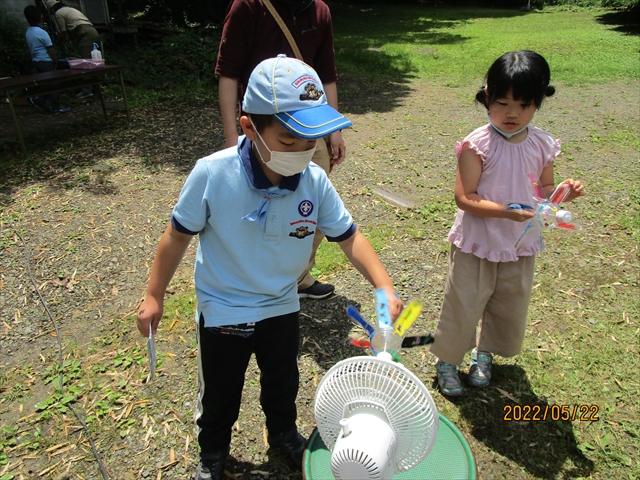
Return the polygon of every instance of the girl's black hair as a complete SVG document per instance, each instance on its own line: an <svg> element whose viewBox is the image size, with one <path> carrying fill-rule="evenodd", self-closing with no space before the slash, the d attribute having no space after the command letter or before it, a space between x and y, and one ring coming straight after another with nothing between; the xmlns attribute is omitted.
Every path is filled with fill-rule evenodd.
<svg viewBox="0 0 640 480"><path fill-rule="evenodd" d="M546 60L538 53L527 50L520 50L504 54L493 63L486 76L486 85L477 92L476 101L482 104L488 109L490 104L500 98L505 98L510 91L514 100L519 100L525 103L534 103L539 109L544 98L551 96L555 93L555 87L549 85L550 77L550 69Z"/></svg>

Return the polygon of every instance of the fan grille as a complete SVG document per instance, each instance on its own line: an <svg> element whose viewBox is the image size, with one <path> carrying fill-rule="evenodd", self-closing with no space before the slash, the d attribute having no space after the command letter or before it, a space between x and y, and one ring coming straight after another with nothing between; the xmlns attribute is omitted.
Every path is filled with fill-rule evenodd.
<svg viewBox="0 0 640 480"><path fill-rule="evenodd" d="M396 471L408 470L422 461L432 448L437 436L438 420L436 407L427 389L416 376L400 364L373 357L361 356L344 360L333 366L325 375L318 387L315 398L315 417L319 432L326 446L332 451L341 428L339 422L344 417L363 406L382 409L389 420L391 427L396 435L397 442L395 455Z"/></svg>

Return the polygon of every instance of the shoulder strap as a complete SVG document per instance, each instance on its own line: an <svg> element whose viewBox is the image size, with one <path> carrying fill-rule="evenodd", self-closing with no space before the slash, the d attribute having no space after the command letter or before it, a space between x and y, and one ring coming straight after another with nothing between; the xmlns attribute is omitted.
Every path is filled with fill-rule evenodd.
<svg viewBox="0 0 640 480"><path fill-rule="evenodd" d="M283 32L293 51L295 55L298 60L304 61L304 60L291 33L278 13L274 7L269 0L262 0L264 4L269 11L272 15L280 27Z"/></svg>

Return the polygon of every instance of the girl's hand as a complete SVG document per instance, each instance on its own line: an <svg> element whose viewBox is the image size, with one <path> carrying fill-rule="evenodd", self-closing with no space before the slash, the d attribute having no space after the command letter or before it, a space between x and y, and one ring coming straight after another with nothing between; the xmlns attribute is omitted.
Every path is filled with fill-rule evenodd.
<svg viewBox="0 0 640 480"><path fill-rule="evenodd" d="M149 326L151 323L155 335L158 325L163 313L163 302L157 300L151 296L147 296L138 308L137 319L137 328L144 337L149 337Z"/></svg>
<svg viewBox="0 0 640 480"><path fill-rule="evenodd" d="M517 209L506 209L506 218L518 222L524 222L529 220L535 216L534 210L530 209Z"/></svg>
<svg viewBox="0 0 640 480"><path fill-rule="evenodd" d="M571 201L576 198L580 196L584 196L585 194L584 190L585 186L583 185L581 181L572 179L565 179L562 183L570 186L571 190L570 194L569 194L565 200L565 202Z"/></svg>

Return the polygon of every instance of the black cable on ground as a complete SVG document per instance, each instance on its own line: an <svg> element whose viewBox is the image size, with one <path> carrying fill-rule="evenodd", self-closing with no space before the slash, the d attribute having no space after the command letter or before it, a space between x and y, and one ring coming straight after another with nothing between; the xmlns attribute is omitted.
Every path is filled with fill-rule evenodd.
<svg viewBox="0 0 640 480"><path fill-rule="evenodd" d="M39 298L53 325L55 331L58 346L59 374L59 388L62 395L64 395L63 370L63 358L61 337L59 333L58 325L50 311L46 302L42 295L32 274L30 266L30 256L27 244L22 236L14 226L9 214L7 214L8 222L12 230L19 238L23 244L26 260L28 275ZM91 446L93 454L97 462L104 480L108 480L109 477L100 457L88 427L84 421L76 411L71 404L66 405L73 413L82 426L84 431Z"/></svg>

